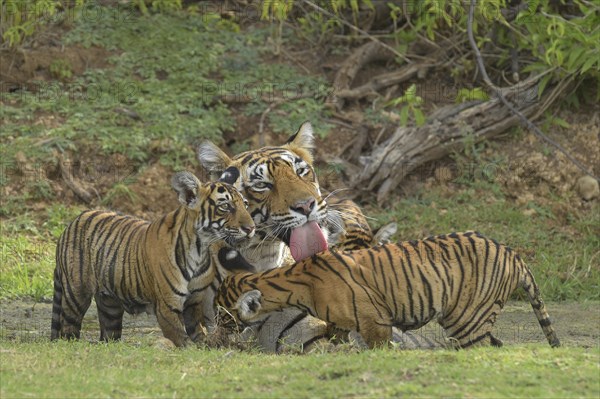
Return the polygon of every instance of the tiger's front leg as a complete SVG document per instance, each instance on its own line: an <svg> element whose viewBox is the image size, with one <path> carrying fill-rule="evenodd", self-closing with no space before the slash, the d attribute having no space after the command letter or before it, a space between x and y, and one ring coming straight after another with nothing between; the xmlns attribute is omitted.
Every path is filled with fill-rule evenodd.
<svg viewBox="0 0 600 399"><path fill-rule="evenodd" d="M214 299L216 291L217 282L212 279L200 278L193 278L188 285L189 294L184 304L183 312L185 327L189 337L196 343L200 343L206 336L206 332L210 333L216 328L216 312L214 303Z"/></svg>
<svg viewBox="0 0 600 399"><path fill-rule="evenodd" d="M216 328L216 313L214 305L214 289L209 292L203 292L190 295L184 306L183 314L184 318L185 328L188 335L194 342L199 343L206 337L206 333L212 333Z"/></svg>
<svg viewBox="0 0 600 399"><path fill-rule="evenodd" d="M173 342L177 347L181 347L189 345L191 341L186 332L184 322L183 311L168 304L163 300L157 303L155 313L160 327L165 337Z"/></svg>

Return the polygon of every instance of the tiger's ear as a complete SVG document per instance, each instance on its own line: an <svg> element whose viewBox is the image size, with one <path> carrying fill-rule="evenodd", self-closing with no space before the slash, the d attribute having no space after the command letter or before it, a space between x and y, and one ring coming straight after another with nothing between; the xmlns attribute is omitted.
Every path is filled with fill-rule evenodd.
<svg viewBox="0 0 600 399"><path fill-rule="evenodd" d="M193 208L197 206L200 200L202 189L202 185L198 178L188 171L183 171L175 174L172 178L171 182L172 186L177 193L179 202L189 208Z"/></svg>
<svg viewBox="0 0 600 399"><path fill-rule="evenodd" d="M198 146L197 153L197 158L202 166L211 174L211 179L216 179L232 162L231 158L226 154L217 146L213 143L209 141L204 141Z"/></svg>
<svg viewBox="0 0 600 399"><path fill-rule="evenodd" d="M300 152L300 154L304 158L308 157L307 161L312 162L312 152L314 148L314 132L312 126L310 122L306 121L300 126L299 130L286 141L286 145L296 152Z"/></svg>
<svg viewBox="0 0 600 399"><path fill-rule="evenodd" d="M250 320L259 315L262 306L261 301L262 297L262 293L258 290L252 290L242 294L238 299L234 307L238 312L239 317L243 321Z"/></svg>

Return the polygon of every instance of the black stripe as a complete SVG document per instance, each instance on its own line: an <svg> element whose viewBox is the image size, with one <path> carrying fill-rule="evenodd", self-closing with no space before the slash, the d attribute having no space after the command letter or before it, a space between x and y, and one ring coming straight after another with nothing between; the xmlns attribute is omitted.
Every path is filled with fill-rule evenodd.
<svg viewBox="0 0 600 399"><path fill-rule="evenodd" d="M123 229L116 232L112 243L109 251L113 251L112 250L113 245L117 244L117 246L112 253L112 257L108 265L109 281L110 287L116 290L115 277L118 268L121 270L122 274L121 278L123 278L125 269L125 264L117 264L117 258L119 254L120 245L127 234L134 224L129 220L127 220L128 224Z"/></svg>
<svg viewBox="0 0 600 399"><path fill-rule="evenodd" d="M551 325L551 320L549 318L539 319L539 323L541 327L547 327Z"/></svg>
<svg viewBox="0 0 600 399"><path fill-rule="evenodd" d="M457 286L457 293L455 294L456 298L460 298L462 296L462 292L464 287L465 272L463 264L459 255L456 250L457 245L453 245L453 250L456 263L459 265L460 271L460 282ZM456 300L454 305L452 309L448 313L448 315L451 315L457 307L460 301ZM458 321L461 319L465 312L467 307L464 308L460 316L455 320ZM451 325L453 326L455 324L455 323ZM448 328L449 326L445 327Z"/></svg>
<svg viewBox="0 0 600 399"><path fill-rule="evenodd" d="M490 331L486 333L481 335L474 339L469 341L465 344L464 345L460 345L463 349L467 348L473 345L487 337L491 335Z"/></svg>
<svg viewBox="0 0 600 399"><path fill-rule="evenodd" d="M427 278L423 273L420 267L418 270L421 278L421 281L426 289L426 291L428 302L428 316L431 315L432 311L434 308L434 300L432 287ZM427 319L423 318L424 314L424 310L422 307L421 316L422 314L421 322L429 321L429 316Z"/></svg>
<svg viewBox="0 0 600 399"><path fill-rule="evenodd" d="M288 292L289 290L277 284L272 282L273 281L266 280L266 284L270 286L274 289L281 292ZM292 294L291 291L290 294ZM276 275L275 277L277 277Z"/></svg>
<svg viewBox="0 0 600 399"><path fill-rule="evenodd" d="M384 316L380 310L381 307L388 308L387 302L379 302L371 296L370 292L367 289L368 286L365 281L361 284L355 277L353 273L353 268L344 260L340 254L335 251L332 251L331 254L347 269L350 276L356 285L358 287L362 289L365 293L369 299L373 307L377 312L380 318Z"/></svg>
<svg viewBox="0 0 600 399"><path fill-rule="evenodd" d="M126 237L126 242L123 251L123 257L121 261L121 267L122 271L121 282L120 286L123 298L129 297L132 295L128 295L130 289L128 289L126 280L125 276L129 277L129 285L132 289L133 287L131 279L131 268L138 266L133 264L129 261L130 253L131 255L130 248L132 238L135 238L135 232L138 226L134 224L132 229L128 236L122 238L125 239Z"/></svg>
<svg viewBox="0 0 600 399"><path fill-rule="evenodd" d="M304 313L300 313L300 314L293 318L287 325L283 330L281 330L277 338L277 345L279 345L279 341L282 339L286 332L287 332L302 320L306 318L308 316Z"/></svg>
<svg viewBox="0 0 600 399"><path fill-rule="evenodd" d="M327 334L320 334L322 335L317 335L314 337L308 340L303 343L303 350L307 349L305 348L312 344L318 340L323 339L327 339Z"/></svg>
<svg viewBox="0 0 600 399"><path fill-rule="evenodd" d="M171 282L169 278L165 273L165 268L160 266L159 266L162 276L163 276L172 292L177 295L182 297L186 297L187 295L187 293L182 292L176 289L174 285Z"/></svg>
<svg viewBox="0 0 600 399"><path fill-rule="evenodd" d="M409 316L412 318L414 315L414 307L413 288L411 282L412 280L408 277L407 267L410 267L410 262L408 259L410 255L407 250L404 246L399 246L403 251L404 257L401 256L399 257L400 263L405 280L407 296L409 303ZM403 310L403 319L406 319L406 315L404 313L404 308ZM408 265L404 262L406 258Z"/></svg>
<svg viewBox="0 0 600 399"><path fill-rule="evenodd" d="M169 227L168 225L168 230L172 230L176 225L178 220L177 221L178 216L183 208L185 213L186 211L183 206L181 206L177 208L171 215L173 222Z"/></svg>
<svg viewBox="0 0 600 399"><path fill-rule="evenodd" d="M352 287L341 274L334 268L322 257L318 256L319 257L314 257L315 264L319 265L319 263L323 263L322 267L338 276L339 279L347 285L352 297L352 303L354 316L356 325L358 330L360 327L360 321L358 317L358 310L357 312L358 307L356 301L356 296L354 291Z"/></svg>
<svg viewBox="0 0 600 399"><path fill-rule="evenodd" d="M177 234L176 242L175 247L175 261L181 273L185 280L189 282L192 277L187 270L188 268L186 252L186 246L183 241L182 232L183 228L180 228Z"/></svg>

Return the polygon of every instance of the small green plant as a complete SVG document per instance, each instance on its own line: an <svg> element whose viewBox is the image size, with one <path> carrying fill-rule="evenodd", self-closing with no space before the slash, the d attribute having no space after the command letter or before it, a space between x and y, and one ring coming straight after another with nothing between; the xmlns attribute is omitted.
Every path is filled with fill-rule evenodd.
<svg viewBox="0 0 600 399"><path fill-rule="evenodd" d="M423 104L423 100L416 92L416 85L414 84L408 87L404 94L400 97L389 101L387 105L396 106L403 104L403 105L400 109L399 119L401 126L406 126L410 115L412 115L417 126L422 126L426 121L425 115L421 109L421 105Z"/></svg>
<svg viewBox="0 0 600 399"><path fill-rule="evenodd" d="M485 101L489 100L489 96L483 88L479 88L469 89L463 88L458 91L456 99L456 103L461 103L471 101Z"/></svg>
<svg viewBox="0 0 600 399"><path fill-rule="evenodd" d="M82 212L83 208L72 206L68 207L60 203L56 204L52 204L47 210L47 217L42 224L43 230L49 234L52 239L58 239L67 226L78 214Z"/></svg>
<svg viewBox="0 0 600 399"><path fill-rule="evenodd" d="M53 77L60 80L66 80L71 78L73 74L71 64L66 60L60 59L56 59L50 64L49 69Z"/></svg>
<svg viewBox="0 0 600 399"><path fill-rule="evenodd" d="M54 198L54 192L48 180L39 179L34 181L28 182L26 186L30 195L33 200L50 200Z"/></svg>
<svg viewBox="0 0 600 399"><path fill-rule="evenodd" d="M177 11L182 9L182 0L134 0L133 2L138 9L145 15L149 14L148 6L151 6L152 11L161 13L168 12L172 12Z"/></svg>
<svg viewBox="0 0 600 399"><path fill-rule="evenodd" d="M300 27L300 31L303 37L317 45L320 45L330 38L336 30L340 28L341 24L339 20L328 18L321 13L315 12L308 12L302 17L298 18L298 22Z"/></svg>
<svg viewBox="0 0 600 399"><path fill-rule="evenodd" d="M118 200L127 200L132 203L138 201L139 199L138 195L128 187L127 182L119 182L112 187L107 193L101 201L102 205L109 206L113 203Z"/></svg>
<svg viewBox="0 0 600 399"><path fill-rule="evenodd" d="M24 40L31 36L43 26L49 23L60 20L61 14L66 12L73 13L69 8L77 10L83 6L85 0L66 1L68 2L53 0L0 0L0 10L2 14L0 22L0 35L2 38L0 43L6 44L10 47L15 47L23 43Z"/></svg>

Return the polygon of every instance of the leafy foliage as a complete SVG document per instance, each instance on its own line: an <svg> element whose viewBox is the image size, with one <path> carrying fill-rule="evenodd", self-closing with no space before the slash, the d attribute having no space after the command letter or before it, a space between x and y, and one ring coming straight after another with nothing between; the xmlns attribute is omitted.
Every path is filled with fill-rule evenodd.
<svg viewBox="0 0 600 399"><path fill-rule="evenodd" d="M77 0L73 2L63 2L56 0L0 0L0 8L2 15L0 23L0 35L2 39L1 43L13 47L21 44L26 38L30 37L42 26L54 20L59 19L65 15L64 8L69 7L76 9L80 9L85 0Z"/></svg>
<svg viewBox="0 0 600 399"><path fill-rule="evenodd" d="M512 58L516 56L522 73L545 74L539 86L540 96L548 85L562 80L577 77L580 82L590 78L596 88L600 79L600 5L596 2L578 0L568 3L560 3L549 0L541 0L525 3L526 7L520 7L520 2L509 3L503 0L483 0L476 3L476 18L474 26L479 46L490 46L496 56L485 60L495 69L502 71L509 70L514 62ZM436 0L424 0L417 2L405 2L402 6L389 2L388 7L395 29L391 35L399 52L406 53L406 44L422 38L443 47L466 36L468 2L457 0L442 1ZM368 9L372 7L372 2L367 0L330 0L317 3L341 17L342 11L349 7L355 15L361 7ZM263 17L278 20L287 19L296 1L263 1ZM307 21L318 21L322 27L320 31L324 32L336 27L325 14L316 19L312 10L299 20L305 31ZM588 85L579 85L579 89L569 101L577 105L581 96L590 101L600 100L600 92L590 90ZM461 54L459 61L455 63L454 76L471 74L474 69L473 57L465 57ZM311 31L319 31L313 26Z"/></svg>
<svg viewBox="0 0 600 399"><path fill-rule="evenodd" d="M400 108L399 122L403 126L407 126L409 116L411 113L417 126L422 126L426 121L425 116L420 106L423 104L423 99L416 94L416 84L411 84L402 96L390 101L388 105L396 106L402 104L406 104Z"/></svg>
<svg viewBox="0 0 600 399"><path fill-rule="evenodd" d="M77 44L87 47L100 46L113 51L112 68L86 71L84 75L74 77L67 83L56 82L41 86L37 93L27 92L6 95L7 105L0 112L6 121L6 127L0 135L0 140L11 140L12 146L5 159L10 160L18 150L33 160L46 158L51 151L94 147L104 154L120 153L136 163L146 162L154 153L159 154L163 163L179 168L194 161L194 145L203 139L221 140L223 133L233 129L235 120L227 103L220 101L224 97L233 97L249 104L244 112L250 115L260 115L274 101L286 100L267 119L275 131L289 133L308 117L316 118L320 115L327 90L324 80L300 76L298 72L286 65L263 63L258 56L269 30L256 29L250 34L239 34L237 24L221 19L217 14L171 13L153 14L137 17L127 12L115 16L114 10L100 8L93 18L81 17L66 38L66 44ZM48 129L34 122L40 113L59 115L65 122ZM51 65L52 74L61 79L71 77L68 63L58 60ZM44 137L44 145L32 146L32 141ZM290 119L284 117L283 112L297 113Z"/></svg>

